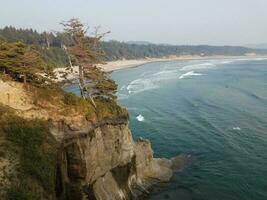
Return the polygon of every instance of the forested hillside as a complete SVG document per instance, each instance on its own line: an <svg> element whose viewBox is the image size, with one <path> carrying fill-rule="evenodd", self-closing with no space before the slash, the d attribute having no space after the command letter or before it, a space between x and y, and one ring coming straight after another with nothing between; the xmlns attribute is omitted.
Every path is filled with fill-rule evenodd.
<svg viewBox="0 0 267 200"><path fill-rule="evenodd" d="M127 43L115 41L109 41L107 42L102 42L102 47L105 53L105 60L109 61L113 60L124 59L140 59L148 57L152 57L155 58L173 55L177 56L186 55L213 56L212 55L239 56L251 53L262 54L267 54L267 50L254 49L242 47L234 46L215 46L201 45L193 46L161 45L151 44L149 43L145 44L141 44ZM0 40L4 40L9 42L13 42L20 41L24 43L34 45L38 50L46 61L50 64L60 67L67 65L68 61L67 57L62 47L62 33L57 33L47 32L39 33L32 29L17 29L13 27L6 27L0 30Z"/></svg>

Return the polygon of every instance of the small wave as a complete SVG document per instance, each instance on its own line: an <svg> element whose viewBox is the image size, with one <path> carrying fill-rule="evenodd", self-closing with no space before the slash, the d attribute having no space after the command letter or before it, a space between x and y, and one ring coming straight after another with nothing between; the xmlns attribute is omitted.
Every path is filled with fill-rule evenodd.
<svg viewBox="0 0 267 200"><path fill-rule="evenodd" d="M205 63L197 64L193 65L189 65L185 66L180 69L182 71L187 71L197 69L206 69L214 67L216 67L216 65L210 62Z"/></svg>
<svg viewBox="0 0 267 200"><path fill-rule="evenodd" d="M204 74L196 73L193 71L189 71L191 72L188 72L184 74L182 74L179 78L179 79L183 79L187 77L194 76L200 76Z"/></svg>
<svg viewBox="0 0 267 200"><path fill-rule="evenodd" d="M153 83L150 79L137 79L133 81L127 86L127 89L129 94L142 92L143 91L157 88L158 86Z"/></svg>
<svg viewBox="0 0 267 200"><path fill-rule="evenodd" d="M161 81L168 80L172 79L177 78L177 70L165 70L150 74L142 74L141 77L143 78L139 78L131 82L130 83L127 87L128 93L131 94L142 92L148 90L159 88L160 84Z"/></svg>
<svg viewBox="0 0 267 200"><path fill-rule="evenodd" d="M137 121L142 122L144 121L144 117L140 114L136 117Z"/></svg>
<svg viewBox="0 0 267 200"><path fill-rule="evenodd" d="M177 70L165 70L157 72L151 75L154 77L157 77L161 79L167 78L171 78L171 75L177 73Z"/></svg>
<svg viewBox="0 0 267 200"><path fill-rule="evenodd" d="M237 130L240 131L242 129L239 127L233 127L233 130Z"/></svg>
<svg viewBox="0 0 267 200"><path fill-rule="evenodd" d="M229 64L235 62L233 61L224 61L219 64Z"/></svg>
<svg viewBox="0 0 267 200"><path fill-rule="evenodd" d="M267 60L266 56L265 58L256 58L250 59L253 61L260 61Z"/></svg>

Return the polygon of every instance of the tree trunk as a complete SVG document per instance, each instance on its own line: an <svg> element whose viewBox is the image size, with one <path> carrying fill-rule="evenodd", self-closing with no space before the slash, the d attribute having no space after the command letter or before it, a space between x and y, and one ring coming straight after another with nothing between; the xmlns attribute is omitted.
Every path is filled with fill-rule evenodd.
<svg viewBox="0 0 267 200"><path fill-rule="evenodd" d="M80 89L81 97L85 99L85 93L84 95L85 88L84 77L83 68L80 64L79 69L79 85Z"/></svg>
<svg viewBox="0 0 267 200"><path fill-rule="evenodd" d="M89 95L89 97L94 107L96 108L96 105L91 95Z"/></svg>
<svg viewBox="0 0 267 200"><path fill-rule="evenodd" d="M72 70L73 67L70 55L67 53L68 60L71 68Z"/></svg>
<svg viewBox="0 0 267 200"><path fill-rule="evenodd" d="M84 74L84 69L80 64L79 69L79 82L80 92L83 99L86 99L85 92L87 89L85 85ZM91 95L89 93L88 95L90 100L95 108L96 108L96 105Z"/></svg>
<svg viewBox="0 0 267 200"><path fill-rule="evenodd" d="M46 34L46 37L47 49L50 49L50 43L49 38Z"/></svg>
<svg viewBox="0 0 267 200"><path fill-rule="evenodd" d="M27 82L27 80L26 73L24 73L23 78L23 82L25 86Z"/></svg>

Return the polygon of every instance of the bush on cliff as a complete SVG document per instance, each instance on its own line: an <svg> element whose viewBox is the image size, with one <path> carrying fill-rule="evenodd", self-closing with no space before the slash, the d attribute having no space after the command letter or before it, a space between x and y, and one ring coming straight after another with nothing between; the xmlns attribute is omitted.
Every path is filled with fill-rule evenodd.
<svg viewBox="0 0 267 200"><path fill-rule="evenodd" d="M25 120L9 112L5 109L5 113L0 116L0 134L5 137L5 145L7 154L12 157L16 157L19 161L15 170L16 172L10 180L11 184L8 190L6 199L23 199L27 200L40 199L45 196L53 197L55 194L55 187L56 145L48 130L48 126L47 122L40 120ZM0 106L0 110L4 110L4 108Z"/></svg>

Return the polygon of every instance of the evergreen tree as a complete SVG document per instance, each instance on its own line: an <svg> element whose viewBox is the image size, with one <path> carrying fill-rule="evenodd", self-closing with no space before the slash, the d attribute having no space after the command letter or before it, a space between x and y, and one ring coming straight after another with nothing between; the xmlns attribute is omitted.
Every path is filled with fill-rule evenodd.
<svg viewBox="0 0 267 200"><path fill-rule="evenodd" d="M41 58L39 52L35 50L32 46L26 45L20 42L13 43L9 43L0 41L0 69L3 73L8 75L15 80L22 81L26 84L28 82L40 83L44 83L47 79L40 74L42 73L47 75L52 74L48 67Z"/></svg>
<svg viewBox="0 0 267 200"><path fill-rule="evenodd" d="M72 69L72 65L77 65L79 68L79 84L81 96L86 99L89 98L94 106L96 107L93 97L97 95L94 94L99 94L97 96L101 96L101 92L106 92L103 96L107 95L106 89L114 89L114 87L107 88L106 84L102 84L103 90L101 91L101 87L100 82L104 83L108 79L104 72L103 72L95 66L95 64L102 63L103 59L104 53L101 48L100 41L106 33L102 34L98 34L97 28L94 36L87 36L87 28L77 19L72 19L68 21L61 24L64 26L64 33L62 34L64 47L68 55L70 66Z"/></svg>

